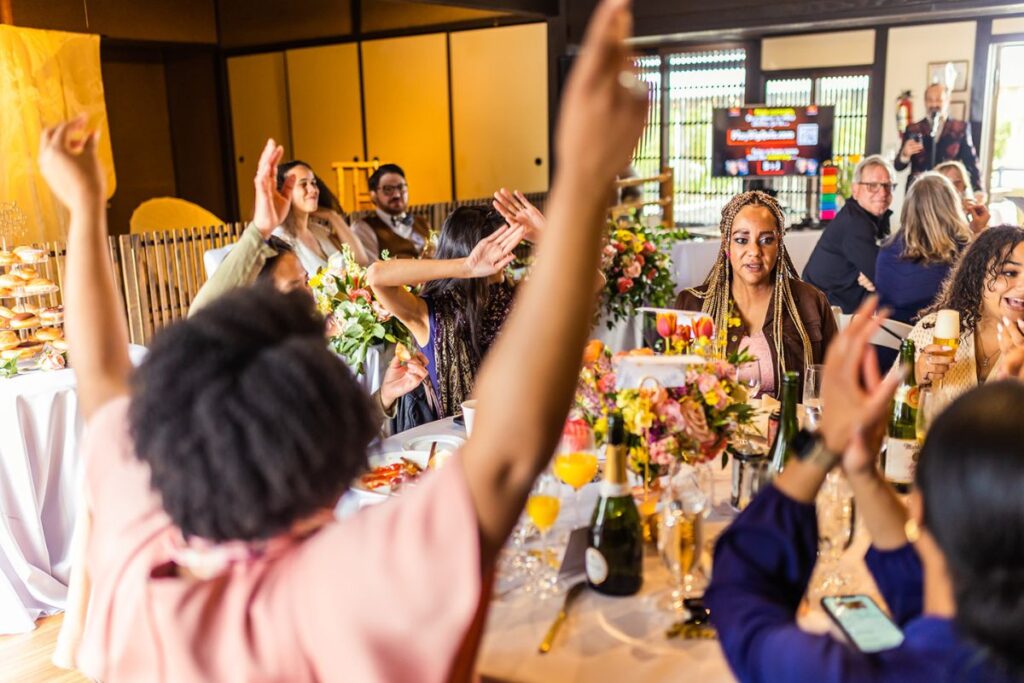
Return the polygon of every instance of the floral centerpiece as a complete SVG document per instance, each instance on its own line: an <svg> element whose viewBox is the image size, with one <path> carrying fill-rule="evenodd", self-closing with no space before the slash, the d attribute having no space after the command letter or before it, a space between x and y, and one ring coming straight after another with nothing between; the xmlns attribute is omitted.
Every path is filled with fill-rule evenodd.
<svg viewBox="0 0 1024 683"><path fill-rule="evenodd" d="M321 268L309 281L319 311L329 318L329 333L328 342L331 349L341 356L356 374L361 373L369 347L379 344L402 342L408 344L408 331L393 315L382 306L366 283L365 269L356 262L349 247L344 246L340 252L331 256L327 268Z"/></svg>
<svg viewBox="0 0 1024 683"><path fill-rule="evenodd" d="M635 210L611 222L609 240L603 249L601 267L607 281L602 293L602 304L600 310L605 313L609 330L617 322L632 316L638 307L647 306L661 307L668 304L674 295L675 284L672 274L672 263L669 255L671 246L675 241L688 238L688 233L664 227L649 230L641 224Z"/></svg>
<svg viewBox="0 0 1024 683"><path fill-rule="evenodd" d="M616 389L616 366L618 358L631 354L653 354L650 348L614 355L597 340L588 343L576 395L576 409L580 417L593 426L597 440L601 443L606 436L608 414L614 410L622 413L629 450L629 466L634 472L650 480L666 473L673 462L706 463L724 452L730 439L743 426L751 423L753 413L746 390L737 380L737 365L750 359L743 351L726 360L709 359L687 370L685 385L677 387L644 386L636 389ZM711 345L710 339L697 337L689 343Z"/></svg>

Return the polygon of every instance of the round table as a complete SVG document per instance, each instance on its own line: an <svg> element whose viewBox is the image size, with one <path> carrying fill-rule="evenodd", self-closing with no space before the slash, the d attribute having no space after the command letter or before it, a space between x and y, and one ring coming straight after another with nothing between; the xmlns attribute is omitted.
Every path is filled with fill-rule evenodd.
<svg viewBox="0 0 1024 683"><path fill-rule="evenodd" d="M549 653L540 655L537 648L562 604L562 595L546 600L504 586L502 576L498 580L476 666L484 681L549 682L595 682L700 680L704 683L735 680L716 641L667 639L664 631L672 623L672 616L656 609L654 595L669 587L670 577L653 548L646 547L644 562L644 584L639 594L624 598L607 597L588 590L576 600ZM736 514L728 506L732 464L723 469L718 462L712 463L715 505L705 525L706 545L722 531ZM862 560L869 541L859 524L853 543L839 564L852 579L850 592L867 592L882 603ZM401 451L404 443L421 436L452 435L465 436L464 430L447 418L394 436L381 443L381 452ZM552 539L566 538L574 517L572 490L564 487L560 519L549 534ZM819 609L812 609L800 619L801 628L820 633L831 628L827 618ZM589 514L596 499L598 486L592 483L582 490L583 509ZM357 500L346 495L348 512L367 502L378 502L381 498ZM562 592L575 580L561 581Z"/></svg>

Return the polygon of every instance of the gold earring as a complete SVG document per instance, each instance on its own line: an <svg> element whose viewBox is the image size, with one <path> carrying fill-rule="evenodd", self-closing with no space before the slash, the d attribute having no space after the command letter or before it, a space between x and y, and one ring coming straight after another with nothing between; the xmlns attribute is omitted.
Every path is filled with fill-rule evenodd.
<svg viewBox="0 0 1024 683"><path fill-rule="evenodd" d="M920 540L921 534L920 528L917 522L913 519L909 517L904 526L905 535L909 543L913 544Z"/></svg>

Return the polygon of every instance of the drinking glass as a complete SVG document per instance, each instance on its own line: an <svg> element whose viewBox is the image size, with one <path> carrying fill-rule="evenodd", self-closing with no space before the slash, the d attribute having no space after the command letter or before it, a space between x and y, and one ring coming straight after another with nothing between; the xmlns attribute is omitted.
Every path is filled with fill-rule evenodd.
<svg viewBox="0 0 1024 683"><path fill-rule="evenodd" d="M554 459L552 469L556 477L574 490L574 526L577 528L586 524L581 511L581 489L593 480L598 470L598 463L593 432L591 428L583 422L574 420L567 423L559 446L559 450Z"/></svg>
<svg viewBox="0 0 1024 683"><path fill-rule="evenodd" d="M555 478L548 473L544 473L537 479L527 501L526 509L527 515L540 534L541 540L541 560L538 564L534 589L542 599L552 594L557 578L556 574L548 559L547 535L559 516L560 507L559 485Z"/></svg>
<svg viewBox="0 0 1024 683"><path fill-rule="evenodd" d="M935 417L941 410L943 401L942 400L943 395L940 389L927 387L920 387L918 395L918 406L916 416L916 434L918 442L923 445L927 432L931 425Z"/></svg>
<svg viewBox="0 0 1024 683"><path fill-rule="evenodd" d="M660 512L658 518L658 548L660 557L672 577L672 585L670 589L661 593L657 603L659 608L678 614L685 610L684 600L701 592L703 580L698 574L703 545L703 521L709 506L707 498L701 487L696 470L689 465L682 465L671 475L662 495Z"/></svg>
<svg viewBox="0 0 1024 683"><path fill-rule="evenodd" d="M740 364L737 369L737 378L739 383L747 389L748 398L753 399L759 396L761 385L761 369L760 360L756 358L748 362Z"/></svg>
<svg viewBox="0 0 1024 683"><path fill-rule="evenodd" d="M815 568L816 580L812 581L810 594L812 604L816 604L821 596L842 594L851 582L850 576L840 567L841 556L852 540L853 532L853 503L852 492L841 471L837 467L827 476L816 500L819 525L819 548L817 564Z"/></svg>
<svg viewBox="0 0 1024 683"><path fill-rule="evenodd" d="M803 402L808 420L807 428L812 430L819 424L822 409L821 394L822 381L824 366L819 364L806 366L804 381Z"/></svg>

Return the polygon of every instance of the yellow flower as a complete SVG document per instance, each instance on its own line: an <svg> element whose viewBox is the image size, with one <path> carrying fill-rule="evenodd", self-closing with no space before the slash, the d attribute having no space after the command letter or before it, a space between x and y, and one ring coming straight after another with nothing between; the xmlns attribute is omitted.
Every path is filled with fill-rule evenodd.
<svg viewBox="0 0 1024 683"><path fill-rule="evenodd" d="M608 422L607 417L601 417L596 421L594 425L595 439L599 442L603 442L608 430Z"/></svg>
<svg viewBox="0 0 1024 683"><path fill-rule="evenodd" d="M309 283L310 287L314 289L318 289L322 287L322 270L315 275L309 279Z"/></svg>
<svg viewBox="0 0 1024 683"><path fill-rule="evenodd" d="M738 317L730 317L728 320L728 327L730 328L739 327L741 324L741 319Z"/></svg>
<svg viewBox="0 0 1024 683"><path fill-rule="evenodd" d="M627 230L620 230L615 230L615 239L622 243L630 242L634 237L633 233Z"/></svg>
<svg viewBox="0 0 1024 683"><path fill-rule="evenodd" d="M637 446L635 446L629 449L629 456L636 462L641 465L648 461L648 449Z"/></svg>
<svg viewBox="0 0 1024 683"><path fill-rule="evenodd" d="M636 240L633 244L633 251L638 254L644 250L644 244L642 240Z"/></svg>

